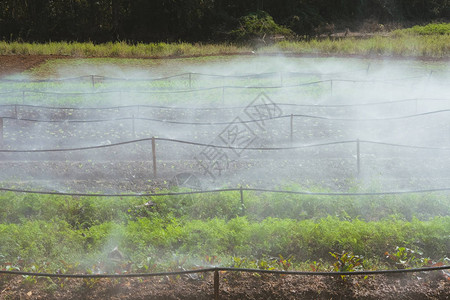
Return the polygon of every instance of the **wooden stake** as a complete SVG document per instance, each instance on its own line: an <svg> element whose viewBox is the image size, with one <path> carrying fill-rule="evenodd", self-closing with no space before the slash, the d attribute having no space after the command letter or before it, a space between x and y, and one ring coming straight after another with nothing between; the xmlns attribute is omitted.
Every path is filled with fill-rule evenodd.
<svg viewBox="0 0 450 300"><path fill-rule="evenodd" d="M133 113L132 118L132 135L133 139L136 139L135 124L135 117Z"/></svg>
<svg viewBox="0 0 450 300"><path fill-rule="evenodd" d="M241 185L240 190L240 194L241 208L241 212L242 216L245 216L245 206L244 202L243 189Z"/></svg>
<svg viewBox="0 0 450 300"><path fill-rule="evenodd" d="M223 85L222 90L222 104L225 104L225 88Z"/></svg>
<svg viewBox="0 0 450 300"><path fill-rule="evenodd" d="M156 148L155 137L152 137L152 150L153 166L153 175L155 179L157 176L156 158Z"/></svg>
<svg viewBox="0 0 450 300"><path fill-rule="evenodd" d="M357 139L357 173L359 177L360 174L360 141L361 140Z"/></svg>
<svg viewBox="0 0 450 300"><path fill-rule="evenodd" d="M219 274L218 270L215 270L214 273L214 299L217 300L219 299Z"/></svg>
<svg viewBox="0 0 450 300"><path fill-rule="evenodd" d="M293 114L291 114L290 119L290 142L292 146L293 143Z"/></svg>
<svg viewBox="0 0 450 300"><path fill-rule="evenodd" d="M332 98L333 94L333 80L330 80L330 95Z"/></svg>
<svg viewBox="0 0 450 300"><path fill-rule="evenodd" d="M3 148L3 118L0 118L0 148Z"/></svg>

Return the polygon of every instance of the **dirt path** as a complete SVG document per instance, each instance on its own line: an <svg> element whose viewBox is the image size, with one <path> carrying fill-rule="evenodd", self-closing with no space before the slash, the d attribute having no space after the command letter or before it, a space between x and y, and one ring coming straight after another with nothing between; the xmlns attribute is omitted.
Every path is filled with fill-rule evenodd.
<svg viewBox="0 0 450 300"><path fill-rule="evenodd" d="M43 55L0 55L0 77L16 73L22 72L39 65L50 59L61 58L66 58L65 56Z"/></svg>
<svg viewBox="0 0 450 300"><path fill-rule="evenodd" d="M37 66L51 59L65 59L76 58L71 56L57 55L0 55L0 78L9 75L22 72ZM257 55L274 56L282 55L288 57L335 57L350 58L373 59L384 59L407 60L438 61L450 61L450 57L439 58L427 57L415 57L393 56L386 57L386 56L359 55L347 54L311 54L289 53L263 53ZM256 54L248 52L244 52L242 53L214 54L210 56L219 56L248 55L252 56ZM167 59L174 58L183 58L196 57L194 56L176 56L178 57L157 57ZM156 57L148 57L145 59L156 59ZM132 57L136 59L140 57Z"/></svg>

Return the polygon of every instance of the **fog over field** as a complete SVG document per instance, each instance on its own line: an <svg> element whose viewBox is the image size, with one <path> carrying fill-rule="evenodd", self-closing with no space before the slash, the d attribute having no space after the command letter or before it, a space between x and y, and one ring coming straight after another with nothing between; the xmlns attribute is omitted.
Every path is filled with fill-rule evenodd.
<svg viewBox="0 0 450 300"><path fill-rule="evenodd" d="M60 190L72 181L90 181L87 186L77 187L81 190L103 190L106 181L108 190L131 190L137 192L159 185L167 185L178 174L194 178L204 188L247 186L271 188L293 183L308 187L323 186L339 192L358 185L361 189L374 188L381 190L409 190L447 187L450 177L450 69L448 63L398 60L324 58L295 58L263 56L150 61L140 60L78 60L44 66L52 79L77 79L53 82L23 83L0 82L3 104L18 104L14 106L1 106L1 113L4 118L3 149L12 150L67 149L105 145L112 147L86 150L34 153L1 153L3 164L13 164L1 177L6 186L11 182L38 182L39 186ZM156 178L153 173L151 137L156 137ZM30 79L39 74L39 68L29 75L14 75L11 79ZM114 144L142 139L143 141L121 145ZM71 108L64 110L50 107Z"/></svg>

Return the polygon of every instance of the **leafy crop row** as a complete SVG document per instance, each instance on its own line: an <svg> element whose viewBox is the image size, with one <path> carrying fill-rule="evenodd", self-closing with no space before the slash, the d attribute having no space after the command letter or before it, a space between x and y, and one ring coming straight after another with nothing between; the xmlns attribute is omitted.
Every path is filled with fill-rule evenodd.
<svg viewBox="0 0 450 300"><path fill-rule="evenodd" d="M101 261L108 262L108 253L117 246L123 254L123 260L132 262L136 267L149 264L149 259L162 270L177 257L189 257L190 263L194 264L206 256L217 256L226 264L232 264L233 256L251 260L282 256L297 262L327 260L332 258L329 253L352 253L370 260L376 265L384 265L387 252L392 254L399 246L422 252L425 257L440 259L445 257L450 246L450 225L448 195L396 196L367 198L355 198L282 195L249 193L245 196L246 214L242 215L239 193L221 193L170 197L134 198L68 197L1 193L0 198L0 265L12 265L22 268L33 265L47 265L54 270L65 264L79 265L85 269Z"/></svg>
<svg viewBox="0 0 450 300"><path fill-rule="evenodd" d="M223 192L189 195L146 197L141 198L125 197L79 197L29 194L17 194L9 192L0 194L0 223L20 223L24 220L49 220L57 216L76 228L87 228L104 222L118 220L122 222L142 217L164 217L171 216L178 218L205 220L218 217L227 220L231 219L238 215L242 216L242 206L239 192ZM284 194L264 192L264 193L245 191L244 196L245 216L252 221L261 221L266 218L286 218L298 220L319 219L329 216L333 216L343 220L350 220L359 219L367 221L376 221L395 216L399 219L410 221L414 218L425 221L437 216L450 216L449 195L445 193L438 193L393 195L355 196L327 196ZM292 185L283 189L293 190L302 190L299 186ZM152 205L142 205L148 202Z"/></svg>

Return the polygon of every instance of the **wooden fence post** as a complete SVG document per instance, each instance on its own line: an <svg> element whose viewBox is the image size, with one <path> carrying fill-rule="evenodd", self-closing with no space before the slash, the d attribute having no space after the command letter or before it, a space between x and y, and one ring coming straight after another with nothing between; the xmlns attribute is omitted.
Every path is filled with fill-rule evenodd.
<svg viewBox="0 0 450 300"><path fill-rule="evenodd" d="M333 80L330 80L330 97L334 96L333 95Z"/></svg>
<svg viewBox="0 0 450 300"><path fill-rule="evenodd" d="M157 176L156 158L156 148L155 137L152 137L152 150L153 166L153 175L155 179Z"/></svg>
<svg viewBox="0 0 450 300"><path fill-rule="evenodd" d="M222 89L222 104L225 104L225 86L223 86Z"/></svg>
<svg viewBox="0 0 450 300"><path fill-rule="evenodd" d="M244 202L243 189L241 185L240 187L240 194L241 208L241 212L242 216L245 216L245 206Z"/></svg>
<svg viewBox="0 0 450 300"><path fill-rule="evenodd" d="M214 272L214 299L217 300L219 299L219 273L217 269Z"/></svg>
<svg viewBox="0 0 450 300"><path fill-rule="evenodd" d="M135 116L136 115L132 114L132 138L135 139L136 139L135 123Z"/></svg>
<svg viewBox="0 0 450 300"><path fill-rule="evenodd" d="M0 148L3 148L3 118L0 118Z"/></svg>
<svg viewBox="0 0 450 300"><path fill-rule="evenodd" d="M291 114L290 119L290 143L292 147L293 141L293 114Z"/></svg>
<svg viewBox="0 0 450 300"><path fill-rule="evenodd" d="M357 142L357 174L359 177L360 173L360 141L358 137Z"/></svg>

